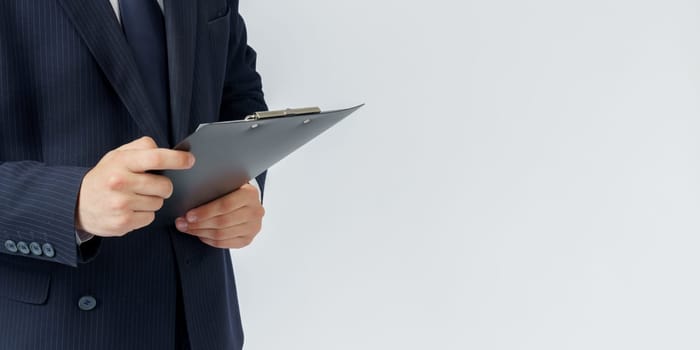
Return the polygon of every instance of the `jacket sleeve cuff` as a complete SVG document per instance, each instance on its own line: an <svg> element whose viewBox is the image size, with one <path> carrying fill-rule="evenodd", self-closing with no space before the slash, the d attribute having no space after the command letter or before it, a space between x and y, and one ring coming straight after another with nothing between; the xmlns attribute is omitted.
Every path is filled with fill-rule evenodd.
<svg viewBox="0 0 700 350"><path fill-rule="evenodd" d="M21 256L58 263L75 267L83 258L76 241L75 230L75 210L82 180L89 169L84 167L67 167L49 166L34 162L0 163L0 195L0 209L4 214L0 219L0 252L13 255Z"/></svg>

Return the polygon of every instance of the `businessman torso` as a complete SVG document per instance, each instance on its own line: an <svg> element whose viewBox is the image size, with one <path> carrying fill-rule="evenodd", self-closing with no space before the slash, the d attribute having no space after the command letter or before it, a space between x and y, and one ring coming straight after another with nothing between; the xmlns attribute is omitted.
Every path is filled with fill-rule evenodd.
<svg viewBox="0 0 700 350"><path fill-rule="evenodd" d="M238 15L237 0L165 0L170 104L170 125L159 125L120 27L108 0L10 0L0 2L0 209L4 213L0 218L0 349L172 349L176 340L176 309L179 285L191 346L195 349L240 348L243 340L229 251L209 247L169 226L151 226L117 239L96 239L79 248L74 240L74 210L82 176L107 152L142 135L152 136L161 147L169 147L169 140L180 140L200 123L236 118L265 108L259 78L254 67L255 53L247 47L243 22Z"/></svg>

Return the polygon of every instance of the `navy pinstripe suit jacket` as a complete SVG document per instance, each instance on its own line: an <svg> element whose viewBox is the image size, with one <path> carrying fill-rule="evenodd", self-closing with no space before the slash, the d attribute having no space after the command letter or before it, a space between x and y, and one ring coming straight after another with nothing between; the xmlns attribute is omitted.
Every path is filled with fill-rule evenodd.
<svg viewBox="0 0 700 350"><path fill-rule="evenodd" d="M241 349L243 340L233 272L228 251L212 248L189 236L175 232L174 227L148 227L117 239L95 239L78 248L74 230L74 211L81 181L85 173L108 151L144 135L152 136L161 147L168 147L168 132L180 141L200 123L240 118L252 112L265 109L260 78L255 69L255 52L247 46L244 22L238 14L238 0L165 0L165 10L172 119L170 132L159 126L129 48L108 0L1 0L0 11L0 349L175 349L176 292L180 283L190 342L193 349ZM56 252L53 257L8 251L2 244L6 241L51 244ZM87 294L97 299L97 306L89 312L79 309L78 300Z"/></svg>

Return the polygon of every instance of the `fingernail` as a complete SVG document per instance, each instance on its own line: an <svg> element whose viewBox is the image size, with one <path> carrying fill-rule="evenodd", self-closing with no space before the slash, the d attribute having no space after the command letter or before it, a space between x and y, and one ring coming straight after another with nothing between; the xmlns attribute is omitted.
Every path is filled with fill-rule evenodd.
<svg viewBox="0 0 700 350"><path fill-rule="evenodd" d="M190 223L195 223L197 220L197 216L193 214L187 214L187 221Z"/></svg>
<svg viewBox="0 0 700 350"><path fill-rule="evenodd" d="M182 231L186 231L188 228L188 224L184 219L178 218L175 223L178 230Z"/></svg>
<svg viewBox="0 0 700 350"><path fill-rule="evenodd" d="M196 161L195 157L193 156L195 155L190 155L189 160L189 165L190 167L194 166L194 165Z"/></svg>

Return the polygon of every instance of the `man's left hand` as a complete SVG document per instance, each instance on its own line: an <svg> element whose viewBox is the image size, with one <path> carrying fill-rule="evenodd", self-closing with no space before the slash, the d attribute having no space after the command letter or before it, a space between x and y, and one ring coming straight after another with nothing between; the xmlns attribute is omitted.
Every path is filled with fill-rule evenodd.
<svg viewBox="0 0 700 350"><path fill-rule="evenodd" d="M260 201L258 188L246 183L239 189L225 196L197 208L191 210L183 217L176 219L176 226L181 232L196 236L204 243L217 248L242 248L249 245L260 231L265 211Z"/></svg>

